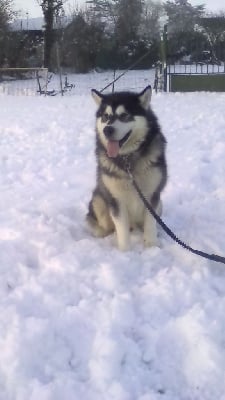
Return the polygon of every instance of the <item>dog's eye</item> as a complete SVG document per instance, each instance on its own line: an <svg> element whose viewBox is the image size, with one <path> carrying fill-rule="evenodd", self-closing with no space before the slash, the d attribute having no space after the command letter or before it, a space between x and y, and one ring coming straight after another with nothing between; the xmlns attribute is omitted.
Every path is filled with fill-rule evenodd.
<svg viewBox="0 0 225 400"><path fill-rule="evenodd" d="M105 113L102 115L102 122L107 122L109 119L109 114Z"/></svg>
<svg viewBox="0 0 225 400"><path fill-rule="evenodd" d="M125 113L120 114L119 119L123 122L124 122L128 121L130 117L129 114L124 112Z"/></svg>

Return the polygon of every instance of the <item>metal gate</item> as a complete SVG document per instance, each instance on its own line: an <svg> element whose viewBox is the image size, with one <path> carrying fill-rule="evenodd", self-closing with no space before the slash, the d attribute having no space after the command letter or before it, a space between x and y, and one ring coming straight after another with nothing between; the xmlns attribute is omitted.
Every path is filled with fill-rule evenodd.
<svg viewBox="0 0 225 400"><path fill-rule="evenodd" d="M188 65L186 64L181 64L167 65L167 86L170 92L174 92L181 91L181 92L204 91L218 91L225 92L225 65L224 63L220 65L214 64L199 64L197 63Z"/></svg>

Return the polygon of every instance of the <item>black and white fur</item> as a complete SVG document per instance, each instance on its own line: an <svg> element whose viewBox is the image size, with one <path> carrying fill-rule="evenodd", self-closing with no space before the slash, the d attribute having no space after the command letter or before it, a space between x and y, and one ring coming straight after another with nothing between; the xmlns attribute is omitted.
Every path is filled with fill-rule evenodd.
<svg viewBox="0 0 225 400"><path fill-rule="evenodd" d="M151 97L151 87L147 86L141 93L121 92L104 95L93 89L92 94L98 106L96 117L96 148L97 170L97 183L90 202L87 217L88 223L94 236L103 237L110 234L115 230L119 249L126 250L130 248L130 230L139 226L143 231L144 246L157 246L157 236L156 223L154 219L145 208L130 180L127 171L128 166L145 197L149 200L156 211L160 214L162 209L160 197L167 180L167 169L165 155L165 149L166 141L161 131L156 117L149 105Z"/></svg>

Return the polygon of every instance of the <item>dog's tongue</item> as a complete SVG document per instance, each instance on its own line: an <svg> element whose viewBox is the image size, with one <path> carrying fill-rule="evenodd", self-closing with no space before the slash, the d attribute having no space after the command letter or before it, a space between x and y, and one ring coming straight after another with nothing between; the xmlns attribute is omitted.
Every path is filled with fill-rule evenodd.
<svg viewBox="0 0 225 400"><path fill-rule="evenodd" d="M119 141L108 141L107 148L107 152L108 156L113 158L117 157L119 150Z"/></svg>

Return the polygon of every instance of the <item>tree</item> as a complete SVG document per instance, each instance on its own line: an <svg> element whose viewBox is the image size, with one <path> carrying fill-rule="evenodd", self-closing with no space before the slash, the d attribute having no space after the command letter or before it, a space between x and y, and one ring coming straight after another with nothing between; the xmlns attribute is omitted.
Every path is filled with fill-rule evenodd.
<svg viewBox="0 0 225 400"><path fill-rule="evenodd" d="M193 6L186 0L176 0L172 1L168 0L164 4L164 8L166 13L168 17L168 23L169 31L171 34L179 32L190 32L194 30L194 26L204 14L204 5Z"/></svg>
<svg viewBox="0 0 225 400"><path fill-rule="evenodd" d="M62 52L63 50L63 65L67 67L72 67L77 72L87 72L91 69L96 68L96 59L100 50L101 46L103 31L103 26L100 24L96 24L94 20L90 19L87 20L85 13L81 11L74 15L70 24L64 29Z"/></svg>
<svg viewBox="0 0 225 400"><path fill-rule="evenodd" d="M225 13L221 12L222 13L212 13L208 15L201 19L199 23L200 25L199 30L203 33L207 40L207 44L209 47L210 53L211 62L217 62L225 59L225 49L224 51L225 43Z"/></svg>
<svg viewBox="0 0 225 400"><path fill-rule="evenodd" d="M66 0L38 0L38 3L42 8L45 23L44 46L44 67L51 69L52 68L51 61L51 55L52 51L56 38L54 27L54 22L55 18L59 17L60 15L63 11L63 4L64 4Z"/></svg>
<svg viewBox="0 0 225 400"><path fill-rule="evenodd" d="M13 4L12 0L0 0L0 33L2 32L7 28L8 24L13 18L15 14L15 13L13 10Z"/></svg>
<svg viewBox="0 0 225 400"><path fill-rule="evenodd" d="M149 42L149 45L151 45L152 41L156 39L159 40L160 34L160 26L159 21L160 17L164 14L163 6L160 2L152 0L146 0L143 7L142 14L142 20L141 25L139 28L140 33L145 39L145 40Z"/></svg>
<svg viewBox="0 0 225 400"><path fill-rule="evenodd" d="M144 51L143 42L140 36L140 28L142 20L144 0L90 0L88 3L90 4L94 17L105 24L104 33L105 31L105 54L101 59L108 59L110 54L113 61L110 66L114 68L121 67L128 67L136 57L137 53L137 50L141 45L142 49L142 53Z"/></svg>
<svg viewBox="0 0 225 400"><path fill-rule="evenodd" d="M16 13L13 9L13 1L11 0L0 0L0 65L3 65L7 63L6 57L7 59L6 48L6 43L8 40L9 24L12 20L16 14Z"/></svg>
<svg viewBox="0 0 225 400"><path fill-rule="evenodd" d="M85 71L91 68L98 67L104 69L108 69L126 68L141 58L141 62L137 64L137 68L144 68L149 67L158 59L159 23L159 18L163 11L162 6L155 0L89 0L87 9L84 11L77 11L72 14L72 22L64 29L63 50L63 59L66 65L74 68L80 71ZM148 52L148 57L144 58L142 57Z"/></svg>
<svg viewBox="0 0 225 400"><path fill-rule="evenodd" d="M197 54L199 51L198 47L202 39L202 35L196 27L198 26L200 19L204 13L204 5L193 6L186 0L175 0L173 1L169 0L164 3L164 8L168 18L168 44L167 42L168 55L171 62L179 60L184 56L191 55L189 54L193 53Z"/></svg>
<svg viewBox="0 0 225 400"><path fill-rule="evenodd" d="M117 4L117 14L116 29L116 33L118 41L121 46L128 45L136 40L137 40L141 21L143 2L142 0L120 0Z"/></svg>
<svg viewBox="0 0 225 400"><path fill-rule="evenodd" d="M94 18L102 21L103 20L107 21L109 24L112 19L114 22L115 16L115 6L118 2L118 0L87 0L86 2L89 6L89 11L90 9Z"/></svg>

